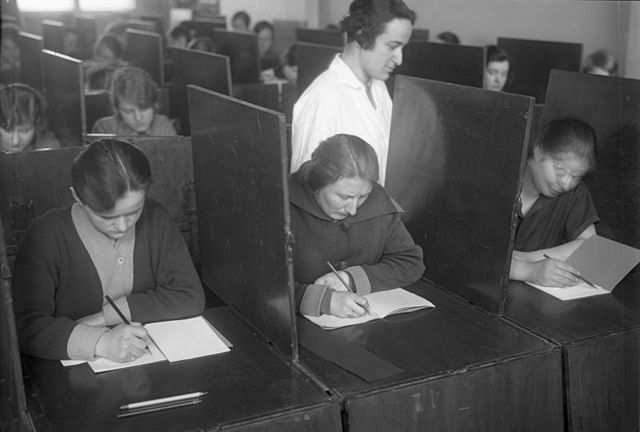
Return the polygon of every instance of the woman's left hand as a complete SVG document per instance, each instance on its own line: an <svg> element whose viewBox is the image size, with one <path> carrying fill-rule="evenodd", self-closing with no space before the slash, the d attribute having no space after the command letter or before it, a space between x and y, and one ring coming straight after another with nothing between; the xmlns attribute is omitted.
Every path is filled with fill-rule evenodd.
<svg viewBox="0 0 640 432"><path fill-rule="evenodd" d="M340 280L333 272L330 272L318 278L313 284L320 285L324 285L336 291L349 291ZM350 283L350 279L347 273L343 271L338 271L338 273L344 282L348 284Z"/></svg>

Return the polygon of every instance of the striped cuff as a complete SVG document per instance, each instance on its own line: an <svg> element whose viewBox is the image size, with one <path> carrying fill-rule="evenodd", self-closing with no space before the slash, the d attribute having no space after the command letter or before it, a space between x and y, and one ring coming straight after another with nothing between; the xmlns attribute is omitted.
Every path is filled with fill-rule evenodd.
<svg viewBox="0 0 640 432"><path fill-rule="evenodd" d="M321 285L309 284L306 288L300 304L300 313L304 315L314 316L318 316L320 315L325 296L331 291L327 286Z"/></svg>
<svg viewBox="0 0 640 432"><path fill-rule="evenodd" d="M351 277L354 283L356 295L357 294L361 296L371 293L371 285L369 279L364 270L361 266L354 266L344 269Z"/></svg>

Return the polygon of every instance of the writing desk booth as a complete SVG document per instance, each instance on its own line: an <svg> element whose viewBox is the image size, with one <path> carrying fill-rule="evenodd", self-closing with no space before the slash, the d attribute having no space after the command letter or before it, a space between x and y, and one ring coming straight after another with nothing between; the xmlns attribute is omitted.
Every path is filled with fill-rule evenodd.
<svg viewBox="0 0 640 432"><path fill-rule="evenodd" d="M37 35L24 32L20 32L19 36L20 58L20 78L22 83L29 85L35 89L42 90L41 54L43 47L43 38Z"/></svg>
<svg viewBox="0 0 640 432"><path fill-rule="evenodd" d="M342 49L341 47L300 42L297 42L297 48L298 80L297 84L298 88L298 94L301 95L304 91L313 81L319 75L326 70L332 61L336 54L341 53Z"/></svg>
<svg viewBox="0 0 640 432"><path fill-rule="evenodd" d="M567 416L567 431L637 430L640 419L640 272L637 267L616 287L612 293L564 302L521 283L511 282L505 300L504 317L562 347ZM555 118L568 116L580 119L592 125L596 131L598 144L598 164L595 172L584 178L591 192L602 223L609 225L608 234L616 240L640 248L640 186L638 174L640 170L640 81L555 70L551 74L543 115L542 123Z"/></svg>

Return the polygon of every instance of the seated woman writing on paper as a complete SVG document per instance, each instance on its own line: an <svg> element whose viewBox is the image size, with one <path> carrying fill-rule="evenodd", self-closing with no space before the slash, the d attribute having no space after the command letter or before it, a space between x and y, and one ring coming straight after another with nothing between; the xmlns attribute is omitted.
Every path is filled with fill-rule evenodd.
<svg viewBox="0 0 640 432"><path fill-rule="evenodd" d="M367 302L362 296L370 292L391 289L407 285L419 279L424 271L422 251L414 242L401 220L401 209L377 182L379 177L377 156L373 148L358 136L339 134L327 139L314 151L311 158L289 177L289 186L292 229L295 237L294 270L296 285L296 298L301 314L308 315L330 314L341 317L356 317L366 314ZM327 261L337 268L339 277L330 270ZM349 290L341 283L340 278L348 284Z"/></svg>
<svg viewBox="0 0 640 432"><path fill-rule="evenodd" d="M101 357L120 362L131 361L145 353L148 340L147 332L139 323L175 319L199 315L204 308L204 293L181 233L165 209L145 195L151 183L150 163L142 152L126 142L105 139L93 143L75 158L71 169L73 204L64 208L51 210L37 219L21 246L15 261L13 288L16 319L21 350L25 354L44 358L88 360ZM126 326L113 307L105 301L105 294L114 299L117 307L132 324Z"/></svg>
<svg viewBox="0 0 640 432"><path fill-rule="evenodd" d="M567 118L552 121L544 126L528 157L521 195L521 204L511 264L510 278L545 286L562 287L575 285L579 282L578 271L564 262L584 241L596 233L594 224L599 218L588 188L580 179L596 165L596 135L592 127L579 120Z"/></svg>

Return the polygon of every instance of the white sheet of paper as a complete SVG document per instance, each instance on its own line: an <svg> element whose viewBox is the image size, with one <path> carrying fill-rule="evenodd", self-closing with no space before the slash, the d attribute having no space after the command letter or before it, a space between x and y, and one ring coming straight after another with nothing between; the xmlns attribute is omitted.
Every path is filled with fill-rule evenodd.
<svg viewBox="0 0 640 432"><path fill-rule="evenodd" d="M149 344L149 349L150 353L145 354L133 361L129 362L117 362L109 360L105 358L98 358L89 362L81 360L61 360L61 362L64 367L73 366L84 363L88 363L92 370L97 373L142 365L166 360L162 353L153 344Z"/></svg>
<svg viewBox="0 0 640 432"><path fill-rule="evenodd" d="M538 289L563 301L587 297L604 294L609 294L610 292L605 289L600 287L596 288L593 287L584 282L580 282L579 284L569 287L564 288L560 287L546 287L530 283L527 284Z"/></svg>

